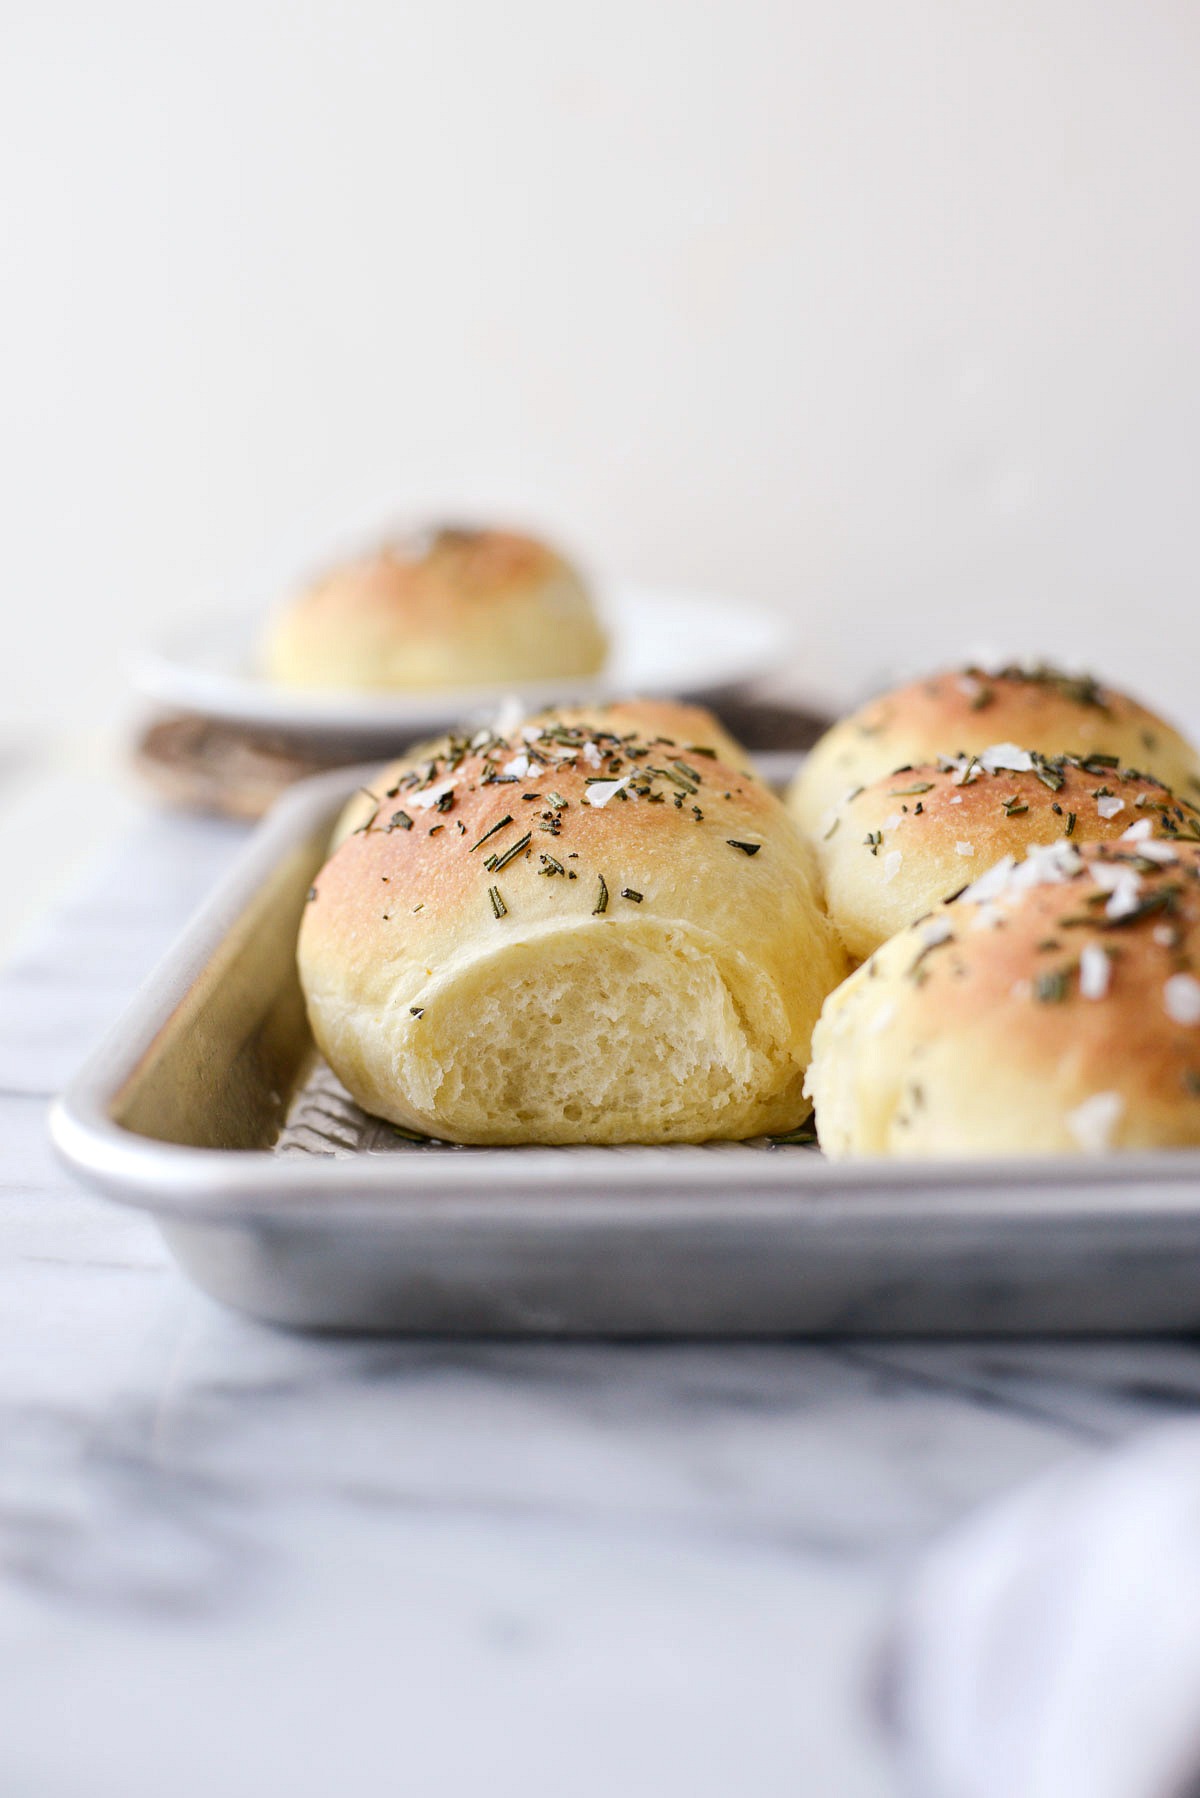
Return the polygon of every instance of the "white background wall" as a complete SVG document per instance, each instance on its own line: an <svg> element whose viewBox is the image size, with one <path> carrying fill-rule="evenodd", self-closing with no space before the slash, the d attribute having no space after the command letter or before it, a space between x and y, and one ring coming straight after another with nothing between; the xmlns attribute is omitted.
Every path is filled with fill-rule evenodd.
<svg viewBox="0 0 1200 1798"><path fill-rule="evenodd" d="M554 530L599 569L763 598L806 625L808 679L855 685L882 667L978 643L1044 649L1126 675L1197 718L1200 412L1200 8L1191 0L430 0L210 0L203 5L9 3L0 12L0 462L6 580L0 703L11 719L90 721L110 706L125 648L208 591L238 599L256 569L320 552L329 538L391 510L503 511Z"/></svg>

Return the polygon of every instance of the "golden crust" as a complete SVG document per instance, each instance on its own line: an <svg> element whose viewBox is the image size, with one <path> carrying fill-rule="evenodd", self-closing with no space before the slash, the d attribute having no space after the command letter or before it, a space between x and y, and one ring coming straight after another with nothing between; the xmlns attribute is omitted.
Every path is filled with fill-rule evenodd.
<svg viewBox="0 0 1200 1798"><path fill-rule="evenodd" d="M840 948L817 903L807 848L779 801L740 762L702 751L732 741L694 708L633 703L608 709L604 726L573 714L535 720L541 735L452 741L425 764L397 764L317 876L300 934L300 970L316 1039L342 1081L365 1108L412 1128L460 1141L501 1142L536 1141L696 1140L793 1127L805 1113L801 1090L813 1024L825 995L846 970ZM670 1015L666 1035L683 1039L704 1021L669 1009L675 980L701 982L729 1034L729 1059L751 1070L733 1089L714 1061L691 1097L666 1048L657 1086L634 1074L639 1051L621 1012L637 1000L646 1016ZM514 1020L506 1008L505 987L536 980L538 956L568 980L563 1014L548 1020L542 1039L521 1048L531 1066L521 1069L505 1048ZM472 1056L502 1062L494 1081L509 1099L484 1106L445 1062ZM591 1045L574 1084L543 1064L562 1051L562 1036ZM593 993L572 960L582 948L613 977ZM554 1077L561 1115L543 1116L527 1088ZM589 1097L601 1087L615 1095L599 1116ZM622 967L638 993L625 1000Z"/></svg>
<svg viewBox="0 0 1200 1798"><path fill-rule="evenodd" d="M964 758L955 765L918 766L871 784L846 801L816 847L827 908L851 955L862 960L889 938L1007 855L1022 857L1029 845L1068 840L1077 843L1115 839L1140 818L1151 818L1157 836L1172 837L1200 827L1200 809L1177 798L1153 777L1115 769L1104 762L1010 754L1008 760L1033 763L1028 768L991 768Z"/></svg>
<svg viewBox="0 0 1200 1798"><path fill-rule="evenodd" d="M990 675L975 667L944 671L884 693L832 727L814 748L793 784L788 803L804 829L819 838L846 795L907 765L925 764L963 753L977 754L995 744L1016 744L1047 756L1114 754L1122 766L1149 772L1182 794L1200 799L1200 757L1180 733L1131 697L1089 679L1064 676L1051 669L1011 667Z"/></svg>
<svg viewBox="0 0 1200 1798"><path fill-rule="evenodd" d="M990 900L968 893L887 941L827 1002L817 1029L809 1080L823 1149L833 1155L959 1156L1179 1146L1200 1143L1200 898L1200 844L1164 844L1148 838L1147 843L1064 845L1057 877L1022 886L1020 865Z"/></svg>
<svg viewBox="0 0 1200 1798"><path fill-rule="evenodd" d="M286 607L273 622L264 645L269 677L291 686L362 688L464 686L590 674L602 667L607 646L589 594L577 572L549 546L515 532L444 527L405 541L395 541L334 569Z"/></svg>

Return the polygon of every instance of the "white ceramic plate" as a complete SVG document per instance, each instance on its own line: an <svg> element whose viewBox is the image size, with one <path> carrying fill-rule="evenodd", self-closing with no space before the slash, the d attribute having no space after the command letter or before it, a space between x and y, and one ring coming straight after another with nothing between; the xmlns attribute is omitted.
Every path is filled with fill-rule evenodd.
<svg viewBox="0 0 1200 1798"><path fill-rule="evenodd" d="M695 695L747 681L777 667L787 648L787 628L781 619L741 601L621 585L605 591L600 602L613 644L608 667L600 676L502 686L381 693L297 691L273 685L256 668L256 640L262 621L253 612L235 619L210 618L177 630L138 657L131 672L138 691L162 705L248 726L362 741L396 733L419 731L490 711L512 696L527 708L568 700L590 701L633 693Z"/></svg>

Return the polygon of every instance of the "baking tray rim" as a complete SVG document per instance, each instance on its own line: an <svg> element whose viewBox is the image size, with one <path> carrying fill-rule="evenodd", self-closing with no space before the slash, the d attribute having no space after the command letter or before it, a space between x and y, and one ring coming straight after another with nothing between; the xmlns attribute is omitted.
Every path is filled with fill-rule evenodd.
<svg viewBox="0 0 1200 1798"><path fill-rule="evenodd" d="M288 791L238 852L234 862L50 1109L50 1135L58 1154L74 1173L109 1196L162 1216L333 1223L365 1212L378 1222L427 1219L481 1222L519 1214L553 1229L606 1220L679 1221L735 1212L748 1223L762 1215L886 1216L957 1213L982 1222L1009 1215L1046 1221L1094 1213L1112 1221L1200 1211L1200 1149L1120 1152L1104 1156L991 1157L984 1160L829 1160L812 1151L766 1150L741 1144L469 1148L448 1147L444 1155L275 1156L271 1151L196 1147L158 1140L123 1127L110 1114L117 1097L281 854L295 845L379 767L376 762L310 777Z"/></svg>

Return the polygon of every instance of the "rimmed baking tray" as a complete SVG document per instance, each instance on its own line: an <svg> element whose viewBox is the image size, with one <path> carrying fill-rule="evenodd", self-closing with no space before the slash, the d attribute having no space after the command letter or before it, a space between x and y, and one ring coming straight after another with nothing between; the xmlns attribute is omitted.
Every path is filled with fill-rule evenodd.
<svg viewBox="0 0 1200 1798"><path fill-rule="evenodd" d="M315 1059L295 968L294 947L302 907L338 808L373 768L322 775L295 788L259 829L227 878L52 1110L52 1136L65 1161L89 1185L153 1213L178 1261L210 1294L262 1319L298 1327L393 1332L620 1336L1181 1331L1200 1325L1200 1152L960 1163L830 1163L812 1148L766 1142L672 1147L475 1149L409 1141L360 1113Z"/></svg>

